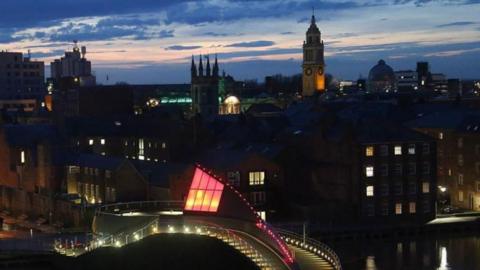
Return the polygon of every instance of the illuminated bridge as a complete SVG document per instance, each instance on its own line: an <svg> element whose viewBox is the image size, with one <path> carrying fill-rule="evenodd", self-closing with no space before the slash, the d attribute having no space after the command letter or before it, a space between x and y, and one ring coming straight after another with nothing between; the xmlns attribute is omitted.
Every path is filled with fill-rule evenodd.
<svg viewBox="0 0 480 270"><path fill-rule="evenodd" d="M139 241L148 236L161 233L170 234L192 234L219 239L240 252L252 261L261 269L284 269L288 270L331 269L338 270L342 269L339 259L335 252L325 245L312 239L304 239L300 236L290 232L274 229L260 218L255 212L253 208L242 195L227 183L222 181L202 168L197 166L190 188L186 202L159 201L123 203L103 206L97 209L92 227L96 237L85 249L71 250L66 254L76 256L100 247L110 246L121 247L133 242Z"/></svg>

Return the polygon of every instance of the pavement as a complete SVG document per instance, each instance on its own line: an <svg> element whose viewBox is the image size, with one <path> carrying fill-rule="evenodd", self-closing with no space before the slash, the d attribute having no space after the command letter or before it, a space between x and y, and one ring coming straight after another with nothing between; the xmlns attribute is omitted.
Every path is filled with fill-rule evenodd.
<svg viewBox="0 0 480 270"><path fill-rule="evenodd" d="M300 267L300 270L334 270L334 268L327 261L312 253L301 249L291 245L289 245L289 248L294 252L295 256L295 258Z"/></svg>

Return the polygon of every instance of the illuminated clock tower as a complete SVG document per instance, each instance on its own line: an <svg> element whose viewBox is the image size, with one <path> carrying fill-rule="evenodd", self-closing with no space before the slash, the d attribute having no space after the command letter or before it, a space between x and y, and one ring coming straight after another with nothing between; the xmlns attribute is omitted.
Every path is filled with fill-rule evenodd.
<svg viewBox="0 0 480 270"><path fill-rule="evenodd" d="M321 40L321 33L316 24L315 16L312 15L310 26L306 34L306 40L303 45L303 90L302 92L303 96L312 96L316 93L321 93L325 91L325 79L324 46L323 40Z"/></svg>

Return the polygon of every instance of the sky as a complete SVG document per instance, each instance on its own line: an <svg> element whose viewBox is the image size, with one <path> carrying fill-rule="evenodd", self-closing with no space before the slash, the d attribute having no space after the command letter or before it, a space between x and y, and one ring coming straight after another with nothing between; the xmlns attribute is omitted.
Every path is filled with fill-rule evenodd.
<svg viewBox="0 0 480 270"><path fill-rule="evenodd" d="M122 82L141 84L188 83L191 55L218 55L220 69L240 80L251 79L263 80L265 76L281 73L287 75L301 73L302 44L309 25L313 7L325 45L326 71L339 79L352 80L367 76L370 68L382 58L396 70L415 69L416 61L429 61L432 72L443 73L452 78L480 78L480 0L195 0L15 0L2 0L2 10L0 14L0 50L31 52L32 58L48 63L72 49L74 39L87 48L87 58L92 61L93 69L100 83L108 84Z"/></svg>

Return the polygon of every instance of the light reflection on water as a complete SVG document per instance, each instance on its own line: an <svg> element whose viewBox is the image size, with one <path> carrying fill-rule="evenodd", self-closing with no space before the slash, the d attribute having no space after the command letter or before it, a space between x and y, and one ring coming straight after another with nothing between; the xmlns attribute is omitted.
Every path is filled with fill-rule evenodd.
<svg viewBox="0 0 480 270"><path fill-rule="evenodd" d="M411 270L480 270L480 235L474 236L461 236L441 237L437 239L429 238L423 238L392 240L350 241L331 243L331 245L339 255L345 270L382 270L386 269Z"/></svg>

